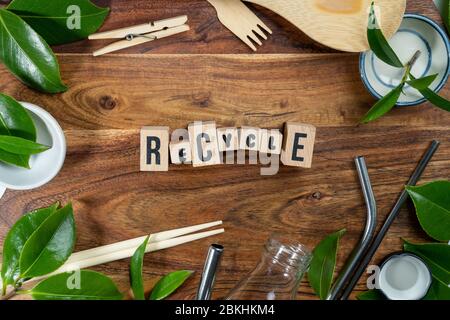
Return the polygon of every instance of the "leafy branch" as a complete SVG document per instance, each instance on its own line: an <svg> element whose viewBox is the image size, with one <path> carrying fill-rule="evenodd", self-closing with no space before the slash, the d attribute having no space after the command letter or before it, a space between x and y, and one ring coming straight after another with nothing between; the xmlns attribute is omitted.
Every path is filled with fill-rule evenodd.
<svg viewBox="0 0 450 320"><path fill-rule="evenodd" d="M369 21L367 31L367 36L370 47L374 54L381 60L392 67L405 69L404 74L399 85L392 90L375 104L361 120L361 123L367 123L378 119L390 111L397 103L401 95L406 84L407 84L419 91L425 99L434 105L446 111L450 111L450 102L437 94L430 88L431 85L436 78L438 74L416 79L411 73L411 69L420 54L419 50L405 66L401 61L382 33L376 15L374 2L372 2L369 17Z"/></svg>
<svg viewBox="0 0 450 320"><path fill-rule="evenodd" d="M57 271L68 259L72 254L75 243L76 231L73 210L71 204L61 208L58 202L49 207L36 210L26 214L16 222L8 233L4 242L3 253L3 262L1 266L1 285L0 299L8 299L17 294L27 294L36 300L120 300L124 297L111 279L100 273L87 270L76 270L72 272L58 273ZM193 273L193 271L181 270L169 274L160 279L153 289L149 298L151 300L162 300L169 296L183 284ZM134 298L138 300L145 300L142 270L144 257L149 237L138 247L131 259L130 266L130 280ZM24 285L40 277L47 277L30 289L25 289Z"/></svg>
<svg viewBox="0 0 450 320"><path fill-rule="evenodd" d="M36 210L26 214L16 222L8 233L4 242L1 275L2 282L1 293L3 297L10 288L10 293L5 298L11 297L15 294L28 294L37 300L71 300L80 299L87 300L100 299L104 300L121 299L122 295L118 290L115 284L109 278L102 274L86 270L76 271L72 274L66 273L51 275L65 263L72 253L75 244L76 232L73 210L71 204L61 207L56 203L49 207ZM23 288L24 283L41 276L50 276L29 290ZM70 282L74 282L72 287Z"/></svg>
<svg viewBox="0 0 450 320"><path fill-rule="evenodd" d="M29 161L31 155L41 153L49 149L49 146L45 146L36 142L36 129L33 120L24 107L14 99L4 94L0 94L0 161L12 165L29 169Z"/></svg>
<svg viewBox="0 0 450 320"><path fill-rule="evenodd" d="M61 44L71 42L85 38L99 28L109 12L109 8L100 8L94 5L88 0L14 0L5 8L0 8L0 61L21 81L28 86L45 93L56 93L65 92L67 88L62 81L58 62L48 43L52 44ZM72 26L70 23L71 19L75 19Z"/></svg>

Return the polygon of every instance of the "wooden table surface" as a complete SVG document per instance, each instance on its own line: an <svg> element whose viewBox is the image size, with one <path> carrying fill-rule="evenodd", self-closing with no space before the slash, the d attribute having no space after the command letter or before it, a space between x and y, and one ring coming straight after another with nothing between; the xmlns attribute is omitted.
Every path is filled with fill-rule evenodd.
<svg viewBox="0 0 450 320"><path fill-rule="evenodd" d="M56 202L73 202L78 230L77 251L168 229L223 219L226 230L225 234L186 245L147 255L144 262L145 278L152 282L162 275L178 269L190 269L198 272L171 298L194 299L208 245L217 241L226 247L213 298L222 298L258 261L263 244L272 232L280 232L313 248L324 236L341 228L348 229L339 249L338 272L362 233L366 212L355 169L354 158L362 154L366 158L379 210L379 224L383 221L432 138L440 140L442 145L420 182L449 178L450 174L450 115L425 103L419 107L399 108L375 123L357 127L358 120L375 101L365 89L359 77L358 55L337 52L319 45L279 17L257 6L250 6L275 32L255 55L218 22L213 8L204 0L139 1L113 0L94 2L112 7L102 31L184 14L189 15L191 32L97 58L90 57L89 53L105 45L104 41L87 41L56 47L64 81L71 87L66 93L57 95L41 94L24 87L0 65L0 92L43 106L56 117L64 129L68 142L67 158L63 169L56 179L42 188L26 192L8 191L0 201L0 244L9 229L24 212ZM169 126L173 129L184 128L193 120L215 120L219 126L251 125L267 128L281 128L285 121L299 121L313 124L318 127L315 156L312 170L282 167L278 175L269 177L260 176L260 166L236 165L200 168L171 166L167 173L139 173L139 130L143 125ZM387 254L401 249L401 237L415 241L426 241L412 209L404 208L383 243L374 261L378 263ZM112 276L124 291L128 289L128 259L94 268ZM420 13L441 21L431 1L408 0L408 12ZM315 298L305 279L299 290L298 299ZM356 288L357 293L366 289L364 277ZM441 93L450 98L448 86Z"/></svg>

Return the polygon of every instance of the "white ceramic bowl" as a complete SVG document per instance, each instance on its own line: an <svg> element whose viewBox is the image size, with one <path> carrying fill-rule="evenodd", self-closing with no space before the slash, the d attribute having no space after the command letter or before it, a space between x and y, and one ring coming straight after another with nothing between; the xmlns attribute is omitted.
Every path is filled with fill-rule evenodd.
<svg viewBox="0 0 450 320"><path fill-rule="evenodd" d="M430 88L437 92L444 86L449 76L450 66L449 60L450 56L450 46L448 38L444 30L432 20L424 16L415 14L406 14L398 31L390 40L389 42L401 60L405 64L411 59L417 50L421 50L421 55L413 67L411 73L417 78L438 73L439 75L432 84ZM360 55L360 71L361 77L365 85L372 95L379 99L384 96L399 84L404 73L404 69L395 68L388 65L376 57L371 50ZM399 106L410 106L419 104L425 101L422 95L415 89L406 84L397 104Z"/></svg>
<svg viewBox="0 0 450 320"><path fill-rule="evenodd" d="M31 169L26 169L13 166L0 162L0 198L7 189L18 190L27 190L40 187L52 180L58 174L62 167L66 156L66 140L62 129L56 120L45 110L35 105L24 102L20 102L29 112L35 124L37 132L37 142L46 145L51 146L51 149L39 154L31 156L30 163Z"/></svg>

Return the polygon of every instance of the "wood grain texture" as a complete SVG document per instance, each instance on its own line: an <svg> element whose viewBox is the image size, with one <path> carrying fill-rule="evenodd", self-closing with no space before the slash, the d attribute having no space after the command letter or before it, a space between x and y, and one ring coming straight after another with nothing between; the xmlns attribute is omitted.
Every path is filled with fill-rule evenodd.
<svg viewBox="0 0 450 320"><path fill-rule="evenodd" d="M57 48L63 78L71 90L61 95L44 95L26 88L11 76L4 67L0 67L0 92L43 106L54 115L64 128L68 142L68 153L64 168L55 180L40 189L23 192L8 191L0 201L0 245L10 226L25 212L57 201L74 203L78 232L77 251L158 231L221 219L225 221L226 234L176 248L146 255L143 276L152 284L161 275L179 269L189 269L198 271L172 298L192 299L195 295L208 245L218 241L226 247L213 298L221 298L257 263L264 242L272 232L282 232L312 248L326 235L341 228L348 228L338 258L339 270L363 230L365 208L353 161L354 156L365 155L379 208L379 221L382 222L432 138L441 140L442 146L420 182L450 178L450 115L427 104L410 108L398 108L381 120L365 126L356 126L357 121L374 102L359 79L358 55L337 53L321 47L290 27L280 18L258 8L258 14L276 33L259 49L266 55L247 55L248 49L218 24L213 8L205 1L172 0L169 7L166 1L96 1L111 5L113 11L102 29L106 30L187 13L192 17L193 31L180 38L170 38L96 59L87 54L102 44L83 41ZM196 168L172 165L167 173L143 173L139 171L139 129L146 125L168 126L172 129L185 128L193 120L215 120L218 126L254 126L280 129L285 121L309 122L318 128L312 170L282 167L278 176L260 177L260 166L233 165ZM387 254L401 249L401 237L420 242L429 240L421 230L412 208L406 206L394 224L375 258L376 264ZM95 268L112 276L124 291L128 290L128 261L124 260ZM436 10L427 2L409 0L407 9L437 18ZM300 288L300 299L315 298L305 279ZM365 290L365 278L357 286L357 292ZM450 93L447 86L441 93L449 99Z"/></svg>
<svg viewBox="0 0 450 320"><path fill-rule="evenodd" d="M144 23L176 16L188 14L191 29L188 33L132 48L126 49L123 53L197 53L215 54L236 53L249 53L253 51L238 39L218 21L214 8L205 0L171 0L169 5L166 0L141 1L137 0L93 0L93 2L101 6L109 6L111 10L110 14L100 31L105 31ZM253 4L248 5L274 33L258 50L258 53L327 53L335 51L317 43L284 19L268 10ZM95 41L83 40L75 43L55 47L56 51L62 53L90 53L103 47L111 41ZM425 14L435 20L441 21L437 10L430 1L408 0L407 5L408 12ZM10 0L1 0L0 3L8 4Z"/></svg>

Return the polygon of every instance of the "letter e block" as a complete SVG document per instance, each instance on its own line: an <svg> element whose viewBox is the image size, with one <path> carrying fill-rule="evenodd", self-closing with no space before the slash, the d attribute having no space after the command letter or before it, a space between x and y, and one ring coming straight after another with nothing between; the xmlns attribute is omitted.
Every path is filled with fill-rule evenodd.
<svg viewBox="0 0 450 320"><path fill-rule="evenodd" d="M143 127L140 134L141 138L140 145L140 171L168 171L169 159L169 127Z"/></svg>
<svg viewBox="0 0 450 320"><path fill-rule="evenodd" d="M283 141L283 136L279 130L278 129L274 129L270 130L263 129L262 131L261 129L261 139L260 150L258 150L262 153L280 155L281 153Z"/></svg>
<svg viewBox="0 0 450 320"><path fill-rule="evenodd" d="M189 137L192 153L192 162L194 167L200 167L204 166L217 165L221 163L218 146L216 125L215 122L210 121L208 122L203 122L200 121L192 123L188 126Z"/></svg>
<svg viewBox="0 0 450 320"><path fill-rule="evenodd" d="M283 149L281 155L281 160L284 165L289 166L294 166L307 168L311 168L315 141L316 129L313 125L306 124L287 122L285 126Z"/></svg>
<svg viewBox="0 0 450 320"><path fill-rule="evenodd" d="M169 147L170 149L171 162L174 164L185 164L190 163L192 162L192 158L191 145L189 141L182 141L178 142L172 142Z"/></svg>

